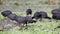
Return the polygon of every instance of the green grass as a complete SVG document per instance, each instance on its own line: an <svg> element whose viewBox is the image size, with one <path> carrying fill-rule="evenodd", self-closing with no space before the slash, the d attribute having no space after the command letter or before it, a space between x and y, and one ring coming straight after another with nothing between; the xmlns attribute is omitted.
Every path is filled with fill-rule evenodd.
<svg viewBox="0 0 60 34"><path fill-rule="evenodd" d="M0 13L0 19L1 19L5 18L1 15L1 11Z"/></svg>
<svg viewBox="0 0 60 34"><path fill-rule="evenodd" d="M54 31L55 30L49 30L49 28L54 28L60 24L59 22L55 23L57 22L54 23L50 22L35 22L37 23L28 24L28 29L22 30L13 30L0 32L0 34L58 34L58 32L60 34L59 32L60 32L60 30L58 30L58 29ZM40 28L40 26L44 26L45 27L44 30Z"/></svg>
<svg viewBox="0 0 60 34"><path fill-rule="evenodd" d="M49 20L48 20L41 22L39 21L35 23L29 24L28 23L28 27L27 25L28 29L23 30L25 29L19 30L14 30L4 31L0 31L0 34L60 34L60 28L59 28L55 30L52 30L59 25L60 25L60 21L58 22L57 22L54 20L51 21L53 22L49 22ZM39 0L38 1L36 0L23 0L25 1L20 1L17 3L14 4L18 6L18 7L21 6L22 8L18 9L20 10L21 11L18 11L12 12L18 15L25 16L26 16L26 14L24 10L22 10L19 9L21 9L25 8L24 9L26 8L24 7L28 8L29 6L31 6L30 8L32 9L34 15L34 12L43 10L44 11L45 11L49 14L47 15L51 17L52 15L51 14L51 10L54 9L55 6L51 7L50 6L46 7L45 5L47 5L43 3ZM1 14L0 12L0 19L4 19L4 18ZM14 2L16 0L7 0L9 1L13 1ZM27 5L28 6L28 7L27 7L26 7ZM33 16L33 15L32 14L32 16ZM42 27L41 28L41 26L42 26Z"/></svg>
<svg viewBox="0 0 60 34"><path fill-rule="evenodd" d="M25 29L19 30L15 30L3 31L4 32L0 31L0 34L60 34L60 28L59 28L55 30L53 29L56 27L59 25L60 25L60 21L56 22L55 20L51 20L53 21L51 22L50 23L48 19L44 19L46 20L41 22L39 21L35 23L34 23L30 24L32 23L28 24L27 28L28 26L28 29L23 30ZM22 15L27 16L23 14L25 14L25 12L24 12L12 12L18 15ZM0 19L3 19L4 18L0 13ZM48 15L51 16L50 12ZM42 26L42 27L41 28L41 26Z"/></svg>

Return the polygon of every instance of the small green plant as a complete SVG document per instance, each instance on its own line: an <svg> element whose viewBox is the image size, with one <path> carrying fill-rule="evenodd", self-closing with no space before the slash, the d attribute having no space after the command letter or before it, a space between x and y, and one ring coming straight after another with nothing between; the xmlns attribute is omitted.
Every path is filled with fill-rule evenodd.
<svg viewBox="0 0 60 34"><path fill-rule="evenodd" d="M60 2L57 4L60 5Z"/></svg>
<svg viewBox="0 0 60 34"><path fill-rule="evenodd" d="M46 0L44 3L49 5L49 0Z"/></svg>
<svg viewBox="0 0 60 34"><path fill-rule="evenodd" d="M19 6L19 3L17 2L15 2L14 5Z"/></svg>
<svg viewBox="0 0 60 34"><path fill-rule="evenodd" d="M24 4L27 5L28 5L28 3Z"/></svg>
<svg viewBox="0 0 60 34"><path fill-rule="evenodd" d="M0 5L2 5L4 3L0 0Z"/></svg>
<svg viewBox="0 0 60 34"><path fill-rule="evenodd" d="M45 4L49 4L48 0L47 2L46 0Z"/></svg>

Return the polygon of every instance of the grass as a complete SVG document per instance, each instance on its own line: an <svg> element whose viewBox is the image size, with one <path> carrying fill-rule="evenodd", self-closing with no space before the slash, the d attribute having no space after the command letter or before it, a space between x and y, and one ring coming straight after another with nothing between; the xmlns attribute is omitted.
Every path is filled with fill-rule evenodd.
<svg viewBox="0 0 60 34"><path fill-rule="evenodd" d="M15 2L14 5L19 6L19 3L17 2Z"/></svg>
<svg viewBox="0 0 60 34"><path fill-rule="evenodd" d="M19 30L15 30L3 31L4 32L0 31L0 34L58 34L59 33L60 34L60 29L52 30L60 24L60 21L56 22L55 20L51 20L53 21L51 22L50 23L48 19L44 19L46 20L41 22L39 21L35 23L34 23L30 24L32 23L28 24L28 29L23 30L25 29ZM19 12L21 13L17 12L12 12L15 13L18 15L18 14L23 15L24 15L24 12ZM0 18L5 18L0 14L1 15Z"/></svg>
<svg viewBox="0 0 60 34"><path fill-rule="evenodd" d="M23 30L25 29L19 30L15 30L3 31L4 32L0 31L0 34L60 34L60 28L59 28L55 30L53 29L56 27L59 25L60 25L60 21L56 22L55 20L51 20L53 21L51 22L50 23L48 19L45 19L45 20L41 22L42 21L38 21L35 23L34 23L30 24L32 23L28 24L27 28L28 26L28 29ZM23 14L25 14L25 12L24 12L12 12L18 15L22 15L27 16ZM3 19L4 18L1 14L0 12L0 19ZM51 16L50 12L49 15L50 16Z"/></svg>
<svg viewBox="0 0 60 34"><path fill-rule="evenodd" d="M0 5L2 5L4 3L0 0Z"/></svg>
<svg viewBox="0 0 60 34"><path fill-rule="evenodd" d="M0 13L0 19L1 19L5 18L1 15L1 11Z"/></svg>
<svg viewBox="0 0 60 34"><path fill-rule="evenodd" d="M60 34L60 28L57 28L56 30L53 29L59 25L60 25L60 21L57 22L55 20L52 20L52 22L49 22L49 20L47 19L44 21L41 22L41 21L39 21L35 23L32 23L32 24L28 24L28 26L27 25L28 29L26 29L24 30L23 28L22 30L9 30L9 31L0 31L0 34ZM24 10L21 11L20 9L23 9L24 8L25 9L26 6L28 6L27 8L31 5L31 7L30 8L32 9L33 13L34 14L34 12L36 12L36 11L41 11L42 10L46 11L48 13L48 16L50 16L51 17L52 15L51 15L51 11L55 6L52 7L49 7L49 6L46 8L46 6L44 6L45 4L42 4L42 2L40 2L40 0L37 1L37 0L24 0L24 1L20 1L20 3L18 2L18 3L15 3L15 5L17 5L17 6L22 6L22 8L21 7L19 8L20 11L17 12L18 11L12 13L15 13L15 14L20 15L22 16L23 15L23 16L26 16ZM1 13L0 13L0 19L4 19L4 17L1 15ZM12 1L12 0L9 1ZM22 12L23 11L23 12ZM32 15L33 16L33 15Z"/></svg>
<svg viewBox="0 0 60 34"><path fill-rule="evenodd" d="M54 22L35 22L37 23L28 24L28 29L22 30L16 30L4 31L2 32L1 30L0 34L58 34L59 33L60 34L60 30L58 30L58 29L54 31L55 30L49 30L49 28L54 28L60 24L59 22L55 23L57 22L52 23ZM42 30L40 26L44 26L46 28L43 29Z"/></svg>

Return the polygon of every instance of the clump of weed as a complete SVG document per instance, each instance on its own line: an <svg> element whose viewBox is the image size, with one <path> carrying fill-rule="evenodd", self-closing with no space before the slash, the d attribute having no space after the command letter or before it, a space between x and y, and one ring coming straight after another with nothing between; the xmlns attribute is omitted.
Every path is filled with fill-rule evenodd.
<svg viewBox="0 0 60 34"><path fill-rule="evenodd" d="M0 5L2 5L4 3L0 0Z"/></svg>
<svg viewBox="0 0 60 34"><path fill-rule="evenodd" d="M14 5L19 6L19 3L17 2L15 2Z"/></svg>

